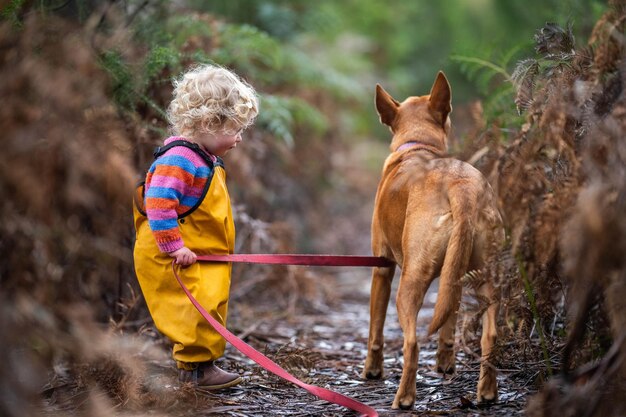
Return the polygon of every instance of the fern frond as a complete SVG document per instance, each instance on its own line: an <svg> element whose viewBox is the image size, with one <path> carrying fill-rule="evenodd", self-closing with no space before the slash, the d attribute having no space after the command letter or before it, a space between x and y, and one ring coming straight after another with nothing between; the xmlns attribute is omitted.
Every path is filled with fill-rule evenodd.
<svg viewBox="0 0 626 417"><path fill-rule="evenodd" d="M491 119L498 119L503 126L516 126L521 124L523 122L519 119L519 115L516 114L513 97L515 93L514 86L510 83L504 83L499 85L494 89L490 93L484 100L484 105L485 113L490 115Z"/></svg>
<svg viewBox="0 0 626 417"><path fill-rule="evenodd" d="M330 66L323 65L312 57L302 51L289 46L285 48L286 56L285 68L288 72L287 79L291 82L297 85L315 88L329 92L339 98L349 98L358 96L364 94L364 90L356 77L351 77L338 71Z"/></svg>
<svg viewBox="0 0 626 417"><path fill-rule="evenodd" d="M222 26L219 35L224 39L229 41L222 44L211 53L211 57L216 61L228 66L231 65L249 72L256 68L261 67L265 69L261 74L267 74L281 69L284 62L284 57L280 43L266 33L250 25L229 25Z"/></svg>
<svg viewBox="0 0 626 417"><path fill-rule="evenodd" d="M521 114L531 106L533 99L533 94L535 86L535 80L540 68L539 63L536 59L529 58L518 62L512 75L511 80L516 89L515 103L517 107L518 114Z"/></svg>
<svg viewBox="0 0 626 417"><path fill-rule="evenodd" d="M548 22L545 26L538 30L534 37L536 45L536 52L541 55L546 59L551 60L559 60L566 56L572 57L574 53L575 42L572 30L572 24L568 22L567 30L563 29L557 23Z"/></svg>
<svg viewBox="0 0 626 417"><path fill-rule="evenodd" d="M503 54L500 60L500 66L507 68L509 67L512 61L521 51L526 49L530 43L526 44L519 44L511 48Z"/></svg>
<svg viewBox="0 0 626 417"><path fill-rule="evenodd" d="M463 285L473 289L478 289L484 281L484 276L482 270L470 270L463 276L461 281Z"/></svg>
<svg viewBox="0 0 626 417"><path fill-rule="evenodd" d="M109 75L111 80L112 94L116 103L123 108L132 109L136 106L137 96L134 89L135 79L129 67L124 61L122 56L118 51L108 50L102 53L99 58L99 62Z"/></svg>
<svg viewBox="0 0 626 417"><path fill-rule="evenodd" d="M294 119L286 103L287 99L271 95L262 95L260 105L264 109L259 114L258 125L284 141L288 147L293 147L294 143L293 131Z"/></svg>
<svg viewBox="0 0 626 417"><path fill-rule="evenodd" d="M162 46L155 46L150 51L144 64L144 82L147 83L162 72L166 68L177 69L180 65L181 59L181 55L177 50L170 47Z"/></svg>
<svg viewBox="0 0 626 417"><path fill-rule="evenodd" d="M515 112L513 109L513 99L515 92L512 85L508 82L511 81L511 75L506 68L509 61L518 53L519 47L515 47L508 51L497 59L489 59L460 55L453 55L451 59L461 64L461 69L477 86L484 96L484 109L488 119L491 120L498 119L500 123L506 124L513 121L511 117Z"/></svg>
<svg viewBox="0 0 626 417"><path fill-rule="evenodd" d="M470 64L474 64L474 68L485 68L489 69L495 73L500 74L508 80L511 77L504 67L501 66L487 60L476 57L465 56L461 55L452 55L451 59L458 62Z"/></svg>
<svg viewBox="0 0 626 417"><path fill-rule="evenodd" d="M328 121L324 115L304 101L298 98L291 98L272 95L262 95L260 105L264 110L259 114L258 125L268 131L278 138L283 140L288 147L293 147L295 143L294 135L297 128L301 127L319 134L323 133L328 127Z"/></svg>

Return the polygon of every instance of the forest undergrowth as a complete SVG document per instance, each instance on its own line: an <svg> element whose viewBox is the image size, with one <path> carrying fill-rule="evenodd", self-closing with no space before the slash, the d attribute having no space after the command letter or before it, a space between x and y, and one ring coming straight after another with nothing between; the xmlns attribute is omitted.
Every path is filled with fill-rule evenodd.
<svg viewBox="0 0 626 417"><path fill-rule="evenodd" d="M160 109L165 108L171 87L168 80L196 59L217 59L230 56L221 36L251 36L271 51L276 45L251 29L232 27L211 15L192 14L188 29L169 45L182 51L180 55L133 37L126 27L139 15L108 10L80 22L61 13L4 14L0 26L1 97L0 120L5 136L0 168L2 262L0 266L0 351L6 362L0 369L0 414L10 416L72 413L85 416L142 415L147 408L165 416L181 402L192 402L201 408L203 400L186 390L166 394L142 383L146 365L163 357L167 344L155 336L133 275L131 253L133 233L130 211L132 188L149 162L152 148L162 140L167 128ZM568 30L550 24L536 32L536 56L520 63L515 78L518 106L526 122L510 130L485 122L479 103L471 109L474 124L455 153L476 166L488 177L498 196L507 231L507 243L490 262L486 272L497 282L501 301L500 337L493 361L500 367L526 367L538 393L529 400L528 416L623 415L626 369L626 260L626 142L626 77L625 6L615 0L593 30L585 47L576 48ZM249 135L235 158L227 161L238 229L237 252L331 251L366 255L369 242L360 238L368 227L377 176L368 172L352 141L345 140L337 127L339 111L351 106L350 100L330 94L337 80L306 73L285 83L263 78L257 84L269 113ZM252 306L268 303L293 315L300 311L320 311L337 301L332 286L333 278L310 270L261 267L235 279L241 284L234 292L238 304ZM483 305L467 312L462 331L470 351L478 346L478 321ZM249 78L275 63L253 57L227 63ZM45 408L63 394L68 409ZM297 62L286 62L287 68L304 72ZM478 277L467 275L468 286Z"/></svg>

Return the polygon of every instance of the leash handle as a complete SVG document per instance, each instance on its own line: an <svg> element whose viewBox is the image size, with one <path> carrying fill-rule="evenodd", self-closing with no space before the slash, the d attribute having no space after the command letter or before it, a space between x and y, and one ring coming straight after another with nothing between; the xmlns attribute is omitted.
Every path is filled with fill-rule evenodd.
<svg viewBox="0 0 626 417"><path fill-rule="evenodd" d="M278 365L248 344L236 336L224 327L206 311L198 301L193 296L183 282L176 270L176 266L173 260L172 269L175 277L188 298L200 313L219 334L236 348L266 370L304 389L310 393L322 399L351 409L369 417L379 417L376 410L354 399L328 389L304 383Z"/></svg>
<svg viewBox="0 0 626 417"><path fill-rule="evenodd" d="M227 255L198 255L197 260L202 261L265 264L294 265L336 266L389 267L395 264L388 259L383 257L363 256L335 255L312 255L290 254L229 254Z"/></svg>

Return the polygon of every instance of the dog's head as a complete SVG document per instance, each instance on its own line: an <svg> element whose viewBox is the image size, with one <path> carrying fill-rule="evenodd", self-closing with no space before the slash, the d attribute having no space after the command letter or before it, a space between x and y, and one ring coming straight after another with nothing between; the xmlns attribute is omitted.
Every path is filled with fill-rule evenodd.
<svg viewBox="0 0 626 417"><path fill-rule="evenodd" d="M429 95L409 97L401 103L397 101L377 83L376 90L375 103L381 122L389 127L393 135L390 147L393 152L407 142L414 142L423 143L443 153L447 151L447 138L451 125L449 115L452 109L451 104L451 88L444 73L440 71L434 82Z"/></svg>

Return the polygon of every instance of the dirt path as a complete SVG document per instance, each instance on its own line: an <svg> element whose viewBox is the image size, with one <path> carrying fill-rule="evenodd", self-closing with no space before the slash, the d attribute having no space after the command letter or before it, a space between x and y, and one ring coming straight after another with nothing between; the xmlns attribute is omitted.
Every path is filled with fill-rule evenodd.
<svg viewBox="0 0 626 417"><path fill-rule="evenodd" d="M338 273L336 288L339 299L334 309L327 314L301 314L296 317L286 317L278 312L265 317L257 317L254 327L236 329L236 318L234 329L237 334L245 333L245 340L305 382L335 390L363 402L376 409L381 416L440 415L455 416L505 416L522 415L526 397L529 392L519 370L503 370L498 374L500 403L482 408L474 407L476 381L478 376L478 362L461 350L457 355L457 373L445 380L434 371L436 347L435 339L427 339L424 332L432 312L434 293L430 293L418 320L421 351L417 383L417 400L412 412L391 410L391 404L401 376L402 358L402 338L393 303L389 306L385 337L385 380L367 381L360 377L366 352L369 317L369 278L367 273ZM193 415L254 416L350 416L356 413L320 400L305 391L266 372L228 345L224 367L238 370L246 379L245 383L233 389L219 393L204 393L209 403L201 410L196 409Z"/></svg>

